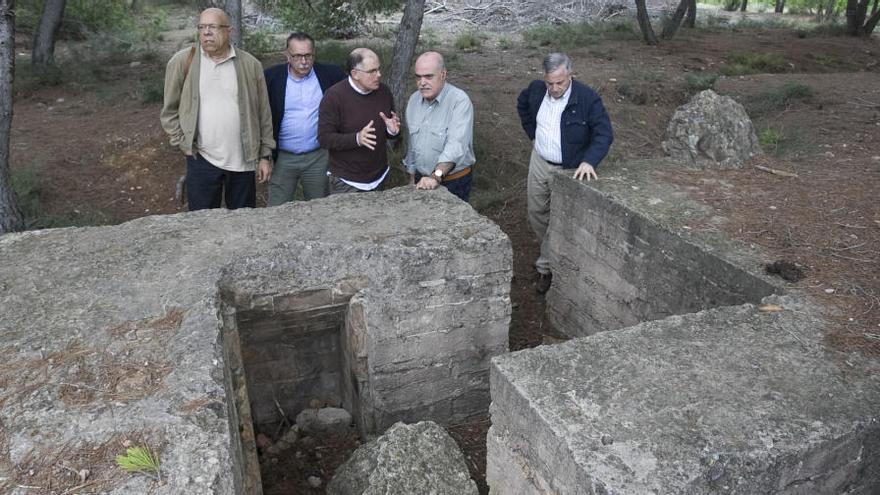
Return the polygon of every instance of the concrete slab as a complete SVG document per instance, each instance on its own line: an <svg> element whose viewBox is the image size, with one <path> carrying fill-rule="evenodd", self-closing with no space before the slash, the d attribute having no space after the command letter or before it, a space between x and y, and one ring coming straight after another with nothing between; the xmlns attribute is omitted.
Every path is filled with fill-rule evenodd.
<svg viewBox="0 0 880 495"><path fill-rule="evenodd" d="M5 493L32 493L21 485L70 489L82 483L71 471L89 467L88 488L106 493L260 493L253 438L251 405L265 414L258 402L302 389L301 377L313 372L318 383L308 394L327 394L356 411L359 426L373 432L414 415L442 423L459 420L488 408L488 358L507 350L511 256L510 242L498 227L443 190L428 192L406 188L380 193L348 195L260 210L210 211L142 219L111 227L38 231L0 237L0 335L3 359L0 365L0 486ZM162 483L119 472L112 461L130 443L150 446L162 456ZM337 332L339 368L322 373L329 360L326 340L302 340L322 332ZM295 370L293 376L257 366L266 355ZM319 368L287 359L291 354L306 360L311 353L320 357ZM307 342L310 353L296 354L297 342ZM274 317L291 323L289 327L271 324ZM291 353L276 352L288 344Z"/></svg>
<svg viewBox="0 0 880 495"><path fill-rule="evenodd" d="M493 493L515 494L710 493L749 494L867 494L880 492L880 371L876 363L855 356L833 354L821 342L825 322L794 297L772 297L767 300L784 308L783 312L763 311L750 304L677 316L553 345L495 357L491 363L492 425L489 433L487 479Z"/></svg>

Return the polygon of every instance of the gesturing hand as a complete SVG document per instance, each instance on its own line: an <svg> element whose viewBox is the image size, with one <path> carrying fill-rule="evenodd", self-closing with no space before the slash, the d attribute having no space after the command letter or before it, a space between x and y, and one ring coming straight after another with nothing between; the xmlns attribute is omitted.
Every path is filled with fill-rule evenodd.
<svg viewBox="0 0 880 495"><path fill-rule="evenodd" d="M394 135L398 134L400 127L400 123L398 115L392 111L390 117L387 117L384 112L380 112L380 116L383 120L387 129L389 134Z"/></svg>
<svg viewBox="0 0 880 495"><path fill-rule="evenodd" d="M371 150L375 150L376 139L374 121L370 120L368 124L358 132L358 142L360 146L366 147Z"/></svg>

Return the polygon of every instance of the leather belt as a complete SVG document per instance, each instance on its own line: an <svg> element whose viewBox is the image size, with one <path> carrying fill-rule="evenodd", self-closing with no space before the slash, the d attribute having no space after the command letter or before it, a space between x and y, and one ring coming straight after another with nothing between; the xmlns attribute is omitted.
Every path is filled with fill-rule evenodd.
<svg viewBox="0 0 880 495"><path fill-rule="evenodd" d="M467 175L472 172L472 165L464 168L457 172L444 176L442 182L446 182L458 179Z"/></svg>

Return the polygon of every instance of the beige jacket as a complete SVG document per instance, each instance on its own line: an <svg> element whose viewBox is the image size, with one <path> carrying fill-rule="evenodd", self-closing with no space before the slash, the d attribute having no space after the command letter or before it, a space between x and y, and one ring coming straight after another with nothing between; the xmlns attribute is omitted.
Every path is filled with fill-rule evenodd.
<svg viewBox="0 0 880 495"><path fill-rule="evenodd" d="M233 62L235 67L238 86L239 112L241 120L243 157L246 163L256 166L260 158L270 156L275 146L267 89L262 65L256 58L236 47ZM188 75L184 81L185 64L191 48L186 48L174 54L167 64L165 76L164 102L160 117L161 125L170 137L170 143L177 146L185 153L192 153L196 133L199 110L199 93L200 57L198 51L194 54Z"/></svg>

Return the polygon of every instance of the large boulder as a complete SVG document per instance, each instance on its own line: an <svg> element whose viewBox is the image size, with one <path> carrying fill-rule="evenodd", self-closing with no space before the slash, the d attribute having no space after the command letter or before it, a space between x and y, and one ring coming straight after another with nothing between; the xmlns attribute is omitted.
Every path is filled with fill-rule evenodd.
<svg viewBox="0 0 880 495"><path fill-rule="evenodd" d="M688 166L702 168L740 168L749 159L761 151L753 125L743 106L728 96L721 96L710 90L705 90L696 95L691 101L677 109L668 125L666 139L662 144L664 151L674 159Z"/></svg>
<svg viewBox="0 0 880 495"><path fill-rule="evenodd" d="M425 421L413 424L396 423L377 439L359 447L337 471L327 488L327 493L331 495L363 495L396 493L405 494L460 495L478 494L476 484L470 479L463 455L454 440L435 422Z"/></svg>

